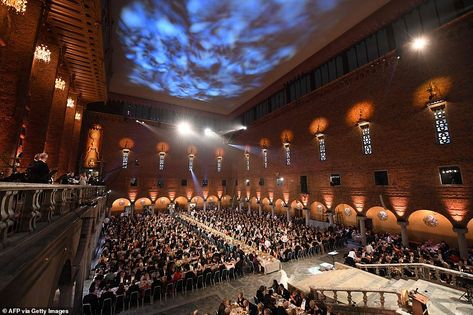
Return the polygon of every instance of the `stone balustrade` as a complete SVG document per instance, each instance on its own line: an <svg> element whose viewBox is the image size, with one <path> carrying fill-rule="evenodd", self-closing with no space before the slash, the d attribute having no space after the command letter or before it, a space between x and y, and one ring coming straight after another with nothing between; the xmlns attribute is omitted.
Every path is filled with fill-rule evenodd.
<svg viewBox="0 0 473 315"><path fill-rule="evenodd" d="M357 268L383 276L391 278L416 279L420 279L456 288L462 290L463 288L462 281L468 281L473 282L473 274L458 271L424 263L402 263L380 264L366 264L356 263Z"/></svg>
<svg viewBox="0 0 473 315"><path fill-rule="evenodd" d="M106 194L106 186L93 186L40 184L20 183L0 183L0 244L3 249L18 236L22 233L32 233L41 226L49 224L57 218L84 205L89 205L95 202L104 203L107 198L98 198Z"/></svg>

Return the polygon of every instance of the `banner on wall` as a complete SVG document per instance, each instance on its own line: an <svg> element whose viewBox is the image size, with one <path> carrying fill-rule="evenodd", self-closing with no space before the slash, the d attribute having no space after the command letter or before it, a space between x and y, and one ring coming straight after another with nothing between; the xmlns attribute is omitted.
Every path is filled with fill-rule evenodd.
<svg viewBox="0 0 473 315"><path fill-rule="evenodd" d="M100 155L99 153L101 140L102 136L102 128L99 124L95 124L89 129L86 144L86 151L84 155L83 167L86 168L93 169L98 167Z"/></svg>

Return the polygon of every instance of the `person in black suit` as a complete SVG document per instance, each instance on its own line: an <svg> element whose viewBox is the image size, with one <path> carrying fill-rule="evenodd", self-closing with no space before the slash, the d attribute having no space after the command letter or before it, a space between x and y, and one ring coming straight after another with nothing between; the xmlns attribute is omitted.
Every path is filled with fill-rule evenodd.
<svg viewBox="0 0 473 315"><path fill-rule="evenodd" d="M251 303L247 300L244 300L243 303L243 307L246 311L248 315L258 315L258 308L255 304Z"/></svg>
<svg viewBox="0 0 473 315"><path fill-rule="evenodd" d="M49 168L47 164L48 154L43 152L44 153L39 154L38 159L33 161L30 167L28 168L27 173L28 181L32 183L49 183L51 179L50 176L50 172Z"/></svg>
<svg viewBox="0 0 473 315"><path fill-rule="evenodd" d="M93 288L89 289L89 294L85 295L83 298L83 304L89 304L91 305L92 315L98 314L100 309L99 300L97 296L97 295L94 294L94 290L92 289Z"/></svg>
<svg viewBox="0 0 473 315"><path fill-rule="evenodd" d="M280 294L284 299L289 300L290 296L290 292L286 289L282 283L280 285L279 283L280 290Z"/></svg>
<svg viewBox="0 0 473 315"><path fill-rule="evenodd" d="M262 303L264 299L265 287L263 286L259 286L261 287L257 290L256 294L256 298L259 300L257 301Z"/></svg>
<svg viewBox="0 0 473 315"><path fill-rule="evenodd" d="M104 301L108 299L111 299L112 307L113 309L113 306L116 302L116 295L111 291L109 286L106 286L106 291L101 294L100 301L100 305L102 309L104 306Z"/></svg>

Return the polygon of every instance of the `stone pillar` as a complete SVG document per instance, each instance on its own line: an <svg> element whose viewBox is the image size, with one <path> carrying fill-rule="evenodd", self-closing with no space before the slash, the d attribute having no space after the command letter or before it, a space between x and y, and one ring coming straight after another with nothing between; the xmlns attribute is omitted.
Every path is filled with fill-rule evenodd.
<svg viewBox="0 0 473 315"><path fill-rule="evenodd" d="M334 216L333 212L327 212L327 214L330 227L331 226L334 224Z"/></svg>
<svg viewBox="0 0 473 315"><path fill-rule="evenodd" d="M59 164L58 173L62 174L72 170L68 170L69 164L69 157L72 151L72 146L71 139L73 135L74 124L75 116L75 105L74 108L68 107L66 109L66 115L65 113L63 132L62 130L61 146L59 152ZM69 94L69 97L74 100L75 104L77 104L77 95Z"/></svg>
<svg viewBox="0 0 473 315"><path fill-rule="evenodd" d="M77 170L77 162L79 146L80 136L82 123L83 111L83 106L78 104L76 106L76 110L74 116L75 117L74 121L72 137L71 142L71 149L72 147L71 154L69 155L68 168L68 169L73 170ZM76 119L76 114L80 114L80 119Z"/></svg>
<svg viewBox="0 0 473 315"><path fill-rule="evenodd" d="M272 218L273 218L275 214L275 210L274 205L273 203L270 203L271 210L271 214Z"/></svg>
<svg viewBox="0 0 473 315"><path fill-rule="evenodd" d="M361 237L362 245L365 246L367 242L366 237L366 230L365 221L366 217L362 216L359 216L359 224Z"/></svg>
<svg viewBox="0 0 473 315"><path fill-rule="evenodd" d="M221 201L222 200L218 199L217 208L219 210L221 210Z"/></svg>
<svg viewBox="0 0 473 315"><path fill-rule="evenodd" d="M188 201L187 206L187 211L190 212L190 201Z"/></svg>
<svg viewBox="0 0 473 315"><path fill-rule="evenodd" d="M407 231L407 229L408 221L398 221L397 224L400 225L401 231L402 245L407 247L409 244L408 236Z"/></svg>
<svg viewBox="0 0 473 315"><path fill-rule="evenodd" d="M309 226L310 216L310 212L308 208L303 208L304 213L305 217L305 225L308 226Z"/></svg>
<svg viewBox="0 0 473 315"><path fill-rule="evenodd" d="M262 208L261 203L262 202L258 201L258 215L261 216Z"/></svg>
<svg viewBox="0 0 473 315"><path fill-rule="evenodd" d="M206 209L206 207L207 203L206 200L204 200L203 205L203 211L207 210Z"/></svg>
<svg viewBox="0 0 473 315"><path fill-rule="evenodd" d="M12 170L6 164L13 164L14 159L25 112L26 105L28 104L28 89L34 52L35 50L39 26L42 25L43 7L45 4L41 1L28 1L26 13L22 14L17 14L4 5L0 3L0 47L1 51L0 82L1 109L0 122L0 156L9 163L0 163L0 171L8 171Z"/></svg>
<svg viewBox="0 0 473 315"><path fill-rule="evenodd" d="M290 213L290 209L288 205L286 205L285 208L286 208L287 220L289 222L291 218Z"/></svg>
<svg viewBox="0 0 473 315"><path fill-rule="evenodd" d="M248 199L247 204L247 214L250 215L251 211L251 203Z"/></svg>
<svg viewBox="0 0 473 315"><path fill-rule="evenodd" d="M38 60L34 60L31 72L31 76L29 88L30 100L28 106L29 110L27 116L27 120L26 129L23 152L23 158L21 162L22 167L27 167L33 160L35 154L43 152L46 143L46 139L49 120L52 105L53 95L59 60L59 47L52 40L40 40L41 44L46 44L51 53L50 62L48 63ZM42 32L48 33L47 29Z"/></svg>
<svg viewBox="0 0 473 315"><path fill-rule="evenodd" d="M458 245L460 257L465 258L468 256L468 251L466 238L466 234L468 231L468 229L466 228L453 228L453 230L458 236Z"/></svg>
<svg viewBox="0 0 473 315"><path fill-rule="evenodd" d="M238 203L238 210L241 211L242 211L242 203L240 200Z"/></svg>

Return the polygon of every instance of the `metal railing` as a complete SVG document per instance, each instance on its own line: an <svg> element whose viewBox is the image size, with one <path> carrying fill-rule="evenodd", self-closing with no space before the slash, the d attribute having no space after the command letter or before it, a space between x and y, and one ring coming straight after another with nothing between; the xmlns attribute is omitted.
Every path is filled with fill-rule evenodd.
<svg viewBox="0 0 473 315"><path fill-rule="evenodd" d="M356 267L362 270L367 271L382 276L393 278L424 280L460 289L462 289L461 281L468 280L473 282L473 274L458 271L424 263L402 263L380 264L365 264L357 263Z"/></svg>
<svg viewBox="0 0 473 315"><path fill-rule="evenodd" d="M100 202L105 202L106 198L97 198L106 194L106 186L59 185L43 184L9 183L0 183L0 243L1 247L6 247L11 240L16 236L22 233L31 233L38 229L39 225L42 223L48 224L57 218L81 206L92 202L97 199Z"/></svg>

